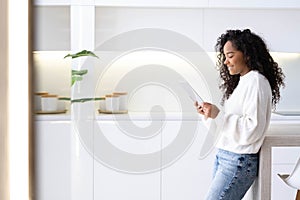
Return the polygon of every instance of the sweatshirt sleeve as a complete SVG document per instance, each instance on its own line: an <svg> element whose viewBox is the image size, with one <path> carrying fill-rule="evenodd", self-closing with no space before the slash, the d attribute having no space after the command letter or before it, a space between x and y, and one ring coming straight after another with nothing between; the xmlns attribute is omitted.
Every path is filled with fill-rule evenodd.
<svg viewBox="0 0 300 200"><path fill-rule="evenodd" d="M258 80L251 85L252 86L247 88L243 95L240 96L242 103L241 113L228 112L228 113L220 111L218 115L215 119L216 124L221 128L222 132L222 136L227 138L241 145L248 145L254 143L263 137L266 127L269 124L267 114L270 110L271 103L269 89L266 84L260 84ZM232 106L240 106L238 105L229 105L229 109L228 107L227 110L232 108Z"/></svg>

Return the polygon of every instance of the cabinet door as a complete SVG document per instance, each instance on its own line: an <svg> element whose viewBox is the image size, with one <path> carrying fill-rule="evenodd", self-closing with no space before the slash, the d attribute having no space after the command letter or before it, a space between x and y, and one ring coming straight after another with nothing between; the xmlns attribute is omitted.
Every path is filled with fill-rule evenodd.
<svg viewBox="0 0 300 200"><path fill-rule="evenodd" d="M160 154L161 142L161 138L160 134L161 128L160 121L153 122L149 121L133 121L99 121L95 123L94 142L94 199L117 200L115 199L146 200L160 200L160 164L161 158Z"/></svg>
<svg viewBox="0 0 300 200"><path fill-rule="evenodd" d="M36 167L35 165L36 173L36 199L41 200L71 200L70 187L71 183L70 170L70 133L71 127L70 122L52 121L36 121L35 124L35 145L35 153Z"/></svg>
<svg viewBox="0 0 300 200"><path fill-rule="evenodd" d="M35 35L34 40L34 45L33 49L36 51L69 51L71 46L70 37L70 10L69 6L34 6L34 31Z"/></svg>
<svg viewBox="0 0 300 200"><path fill-rule="evenodd" d="M276 200L291 199L291 200L295 199L296 195L296 189L291 188L280 179L277 174L290 174L293 169L294 165L288 164L283 164L279 165L273 165L272 168L272 181L271 194L271 198L272 200Z"/></svg>
<svg viewBox="0 0 300 200"><path fill-rule="evenodd" d="M207 156L200 159L199 155L204 143L206 137L207 131L206 127L199 121L165 121L162 137L162 200L180 200L184 199L195 200L203 199L209 187L212 177L213 160L215 151L211 151Z"/></svg>
<svg viewBox="0 0 300 200"><path fill-rule="evenodd" d="M290 174L294 168L298 159L300 156L300 147L273 147L272 150L272 177L271 196L272 200L293 199L295 199L296 195L296 189L292 188L286 184L279 178L277 174Z"/></svg>
<svg viewBox="0 0 300 200"><path fill-rule="evenodd" d="M120 1L116 1L106 0L108 1L102 0L95 0L95 4L99 6L121 7L169 7L176 8L181 7L185 8L185 7L189 8L194 7L198 8L201 7L207 7L208 5L208 0L196 0L198 1L192 0L188 0L184 1L180 0L170 0L166 1L154 0L150 1L144 0L132 0Z"/></svg>
<svg viewBox="0 0 300 200"><path fill-rule="evenodd" d="M225 8L229 8L227 7L234 8L259 8L257 9L265 8L270 9L290 8L295 8L293 9L299 8L300 4L299 1L295 1L277 0L268 0L262 1L260 0L244 1L241 3L241 1L237 0L224 1L222 0L209 0L209 5L210 7Z"/></svg>
<svg viewBox="0 0 300 200"><path fill-rule="evenodd" d="M241 9L228 8L224 9L208 9L205 13L204 19L206 19L204 29L204 40L205 49L212 52L217 39L223 32L231 27L234 29L237 27L242 29L246 28L250 28L254 32L258 34L264 38L268 45L270 51L277 52L299 52L299 45L298 38L300 28L296 25L300 19L299 10L285 9ZM271 29L276 22L276 29L281 30L277 32ZM282 38L287 38L283 44ZM245 28L245 23L247 25Z"/></svg>

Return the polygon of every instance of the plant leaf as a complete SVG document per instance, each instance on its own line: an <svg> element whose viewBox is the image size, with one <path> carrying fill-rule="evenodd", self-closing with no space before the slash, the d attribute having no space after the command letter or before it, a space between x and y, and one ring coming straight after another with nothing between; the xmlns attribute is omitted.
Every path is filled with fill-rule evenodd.
<svg viewBox="0 0 300 200"><path fill-rule="evenodd" d="M77 81L81 81L83 79L82 76L79 76L75 75L73 76L72 77L72 81L71 86L74 85L75 82Z"/></svg>
<svg viewBox="0 0 300 200"><path fill-rule="evenodd" d="M100 58L91 51L85 50L83 50L74 54L68 54L63 58L71 57L72 59L84 56L90 56L98 58Z"/></svg>
<svg viewBox="0 0 300 200"><path fill-rule="evenodd" d="M87 98L73 99L72 98L71 103L83 103L89 101L93 101L102 100L105 98L100 98L102 97L98 98Z"/></svg>
<svg viewBox="0 0 300 200"><path fill-rule="evenodd" d="M70 101L72 99L69 97L59 97L58 100Z"/></svg>
<svg viewBox="0 0 300 200"><path fill-rule="evenodd" d="M88 70L86 69L82 70L72 70L72 76L75 75L81 75L81 76L88 73Z"/></svg>

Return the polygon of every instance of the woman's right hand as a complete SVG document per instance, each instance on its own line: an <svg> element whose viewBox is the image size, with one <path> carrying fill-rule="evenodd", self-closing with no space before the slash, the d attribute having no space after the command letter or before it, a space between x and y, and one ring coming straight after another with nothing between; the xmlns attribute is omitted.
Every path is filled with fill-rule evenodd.
<svg viewBox="0 0 300 200"><path fill-rule="evenodd" d="M204 115L205 119L210 118L212 118L215 119L219 112L220 111L218 107L213 104L207 102L201 103L203 104L198 104L197 100L194 104L196 108L198 113Z"/></svg>

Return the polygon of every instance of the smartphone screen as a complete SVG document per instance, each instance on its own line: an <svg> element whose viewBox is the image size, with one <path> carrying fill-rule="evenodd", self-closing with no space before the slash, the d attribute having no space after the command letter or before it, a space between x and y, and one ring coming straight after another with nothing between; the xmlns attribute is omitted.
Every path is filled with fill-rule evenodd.
<svg viewBox="0 0 300 200"><path fill-rule="evenodd" d="M199 105L200 104L204 102L202 98L200 96L188 82L184 81L180 81L179 83L184 90L192 101L195 102L197 101Z"/></svg>

